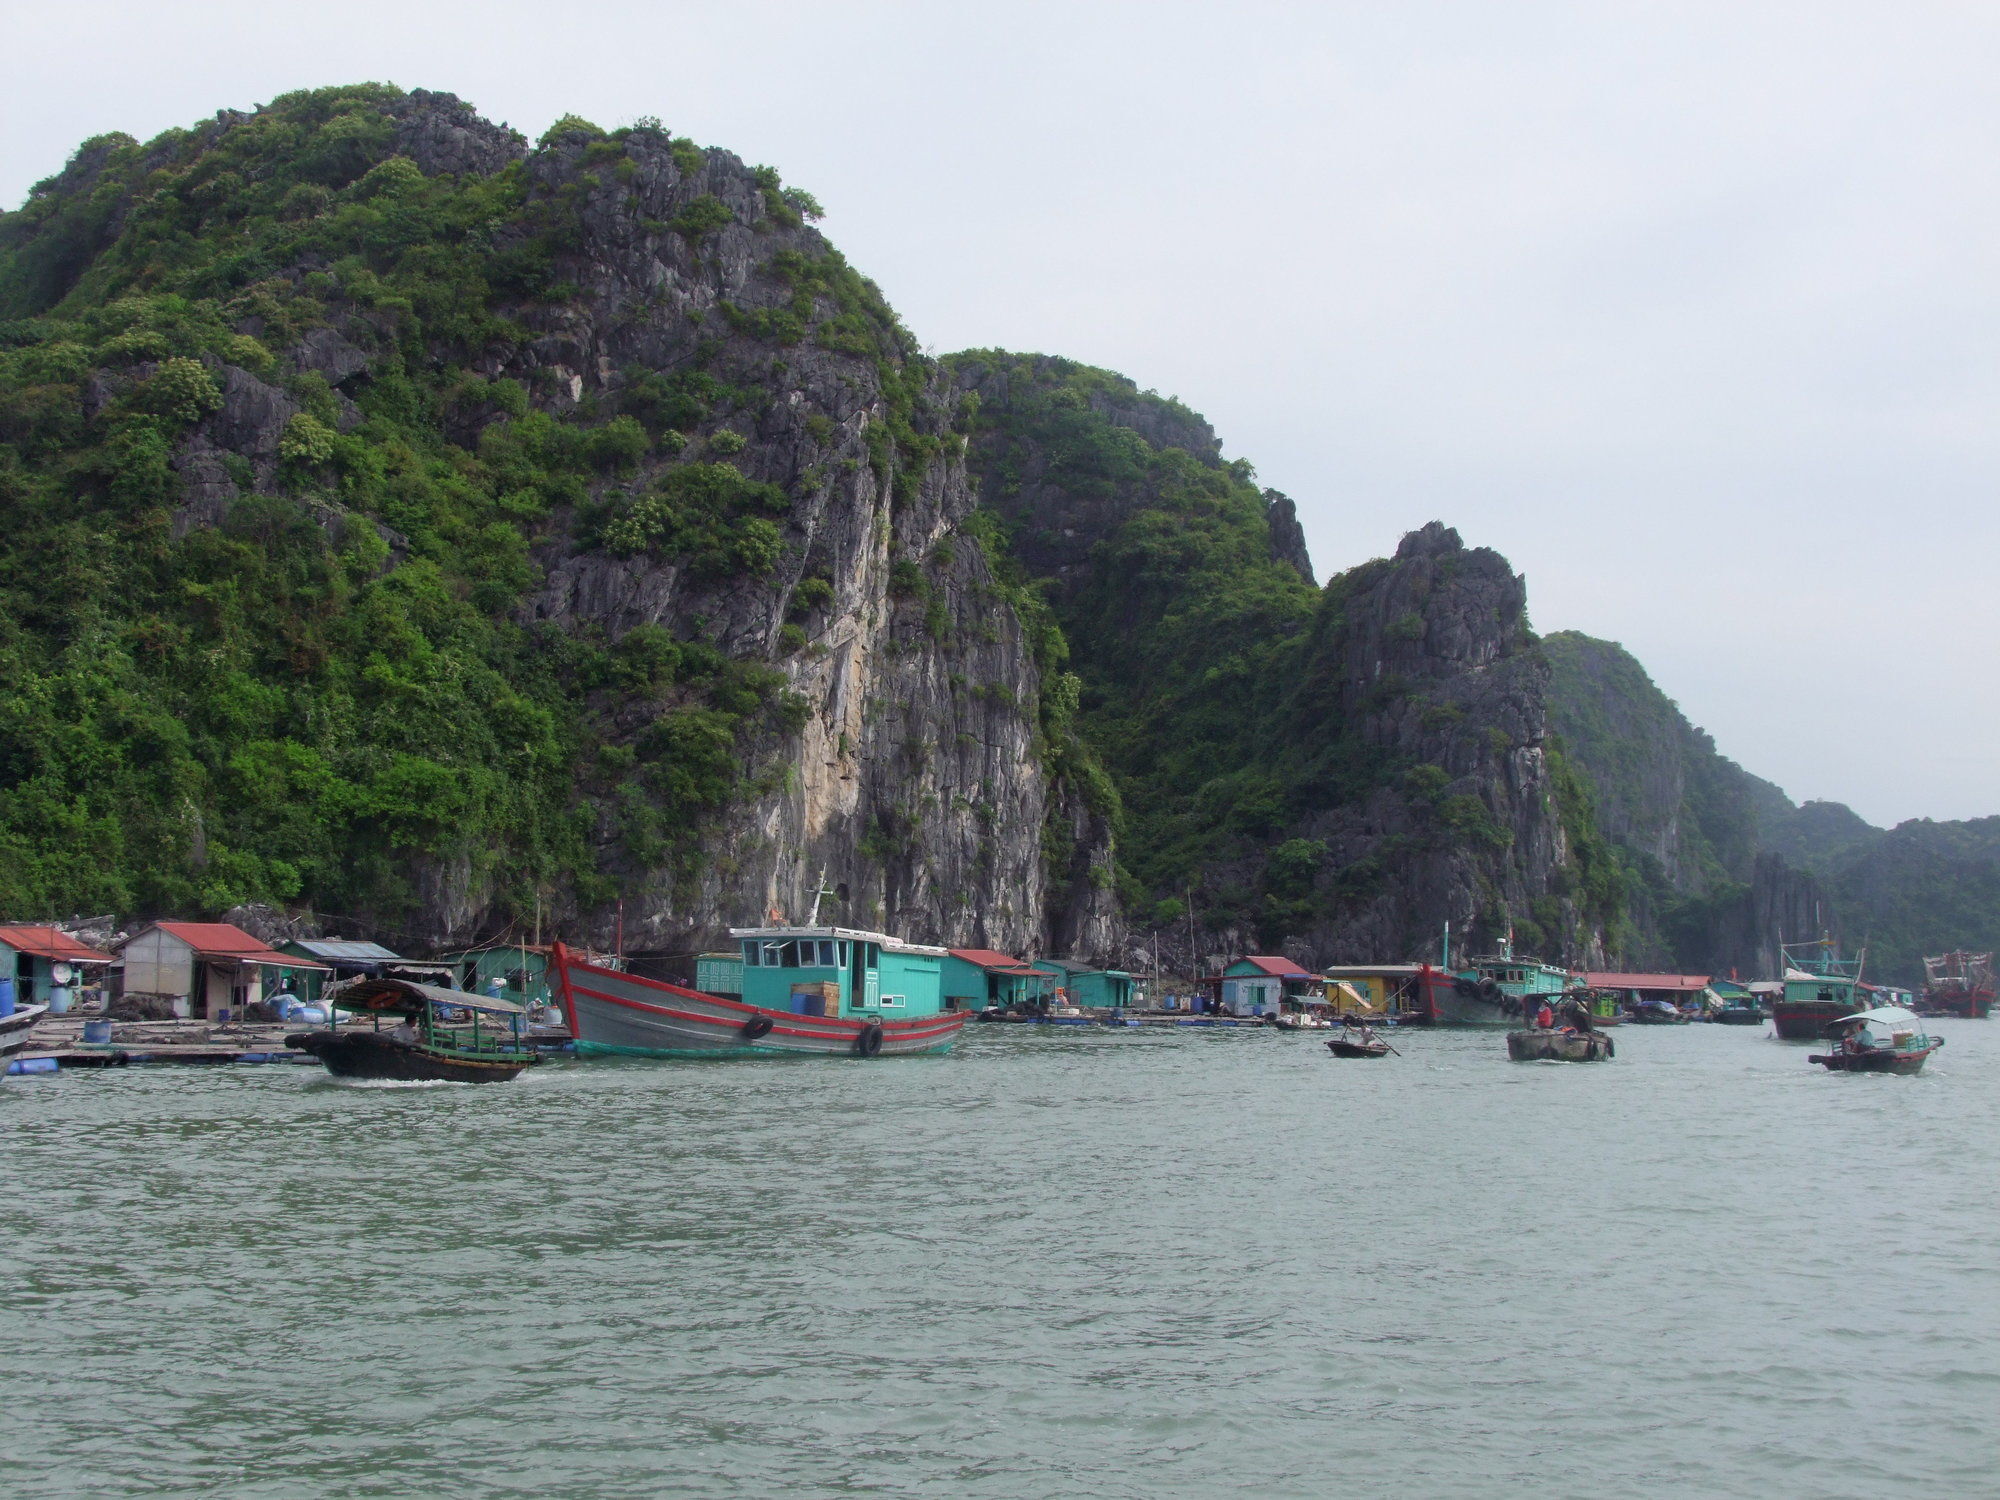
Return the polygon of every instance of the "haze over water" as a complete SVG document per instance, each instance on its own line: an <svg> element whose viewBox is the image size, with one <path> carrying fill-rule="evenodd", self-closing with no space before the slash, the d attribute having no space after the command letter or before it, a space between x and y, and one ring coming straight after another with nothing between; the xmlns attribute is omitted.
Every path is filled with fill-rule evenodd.
<svg viewBox="0 0 2000 1500"><path fill-rule="evenodd" d="M1919 1079L1821 1077L1800 1048L1729 1028L1621 1029L1611 1066L1509 1065L1496 1033L1402 1033L1401 1060L1334 1062L1313 1037L977 1028L944 1060L786 1065L556 1064L501 1087L352 1087L297 1067L73 1073L0 1083L7 1201L0 1250L15 1279L0 1306L0 1453L10 1494L454 1495L1389 1496L1918 1496L1987 1490L2000 1457L2000 1276L1992 1250L2000 1025L1942 1021L1948 1047Z"/></svg>

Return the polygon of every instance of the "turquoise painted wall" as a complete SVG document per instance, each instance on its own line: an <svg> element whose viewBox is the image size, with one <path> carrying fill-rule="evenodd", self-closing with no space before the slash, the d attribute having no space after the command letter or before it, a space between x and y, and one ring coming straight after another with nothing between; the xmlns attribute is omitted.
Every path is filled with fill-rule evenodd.
<svg viewBox="0 0 2000 1500"><path fill-rule="evenodd" d="M742 999L747 1003L771 1010L791 1011L793 985L835 983L839 988L838 1013L896 1018L933 1015L942 1011L941 960L937 955L909 953L860 940L799 937L743 940ZM870 1004L871 977L874 1003Z"/></svg>

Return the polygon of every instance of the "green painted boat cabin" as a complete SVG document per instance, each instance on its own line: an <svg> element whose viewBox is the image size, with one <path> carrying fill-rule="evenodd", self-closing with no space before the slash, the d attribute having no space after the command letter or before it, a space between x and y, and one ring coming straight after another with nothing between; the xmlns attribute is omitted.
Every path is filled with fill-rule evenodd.
<svg viewBox="0 0 2000 1500"><path fill-rule="evenodd" d="M1106 969L1074 960L1044 958L1036 961L1039 967L1056 970L1059 989L1065 993L1069 1004L1085 1009L1122 1009L1133 1004L1134 979L1129 972Z"/></svg>
<svg viewBox="0 0 2000 1500"><path fill-rule="evenodd" d="M1062 978L1056 969L1040 967L999 951L974 948L946 949L942 978L946 1010L977 1010L993 1007L1034 1007L1054 1002Z"/></svg>
<svg viewBox="0 0 2000 1500"><path fill-rule="evenodd" d="M764 1009L810 1015L869 1016L892 1019L934 1015L945 1009L942 969L948 950L902 942L881 933L835 927L773 927L730 930L741 946L741 1000Z"/></svg>
<svg viewBox="0 0 2000 1500"><path fill-rule="evenodd" d="M740 997L743 992L744 959L740 951L702 953L697 956L694 988L704 993L729 997Z"/></svg>

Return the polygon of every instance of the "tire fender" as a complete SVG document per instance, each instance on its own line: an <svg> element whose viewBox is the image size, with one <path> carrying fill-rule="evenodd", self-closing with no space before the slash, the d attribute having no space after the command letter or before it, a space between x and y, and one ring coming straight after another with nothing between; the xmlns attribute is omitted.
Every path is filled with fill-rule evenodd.
<svg viewBox="0 0 2000 1500"><path fill-rule="evenodd" d="M767 1035L773 1030L774 1022L769 1016L758 1014L751 1017L742 1024L741 1033L746 1041L755 1041Z"/></svg>
<svg viewBox="0 0 2000 1500"><path fill-rule="evenodd" d="M883 1046L884 1030L881 1022L869 1022L857 1036L854 1045L856 1054L865 1058L871 1058L879 1054Z"/></svg>

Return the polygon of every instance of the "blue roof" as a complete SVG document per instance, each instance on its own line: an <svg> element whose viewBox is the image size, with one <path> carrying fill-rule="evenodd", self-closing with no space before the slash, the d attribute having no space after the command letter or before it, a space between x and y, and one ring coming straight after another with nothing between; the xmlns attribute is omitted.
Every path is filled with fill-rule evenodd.
<svg viewBox="0 0 2000 1500"><path fill-rule="evenodd" d="M400 956L373 941L319 939L298 939L292 945L323 959L352 962L398 961Z"/></svg>

